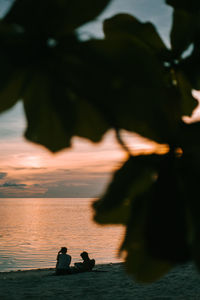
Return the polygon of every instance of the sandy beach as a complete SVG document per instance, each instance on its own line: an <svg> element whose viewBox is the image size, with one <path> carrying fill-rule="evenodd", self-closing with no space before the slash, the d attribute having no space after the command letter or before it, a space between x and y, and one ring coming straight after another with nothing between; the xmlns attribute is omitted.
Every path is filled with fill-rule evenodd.
<svg viewBox="0 0 200 300"><path fill-rule="evenodd" d="M50 300L77 299L123 299L127 300L131 299L142 300L148 299L155 300L167 300L171 299L186 300L195 300L200 299L200 276L196 271L192 264L184 265L176 268L160 280L152 284L145 285L137 283L124 272L123 262L113 264L97 265L94 272L83 273L63 276L54 276L54 269L42 269L25 271L5 272L0 272L0 299L5 300L20 299L18 300L31 299L46 299Z"/></svg>

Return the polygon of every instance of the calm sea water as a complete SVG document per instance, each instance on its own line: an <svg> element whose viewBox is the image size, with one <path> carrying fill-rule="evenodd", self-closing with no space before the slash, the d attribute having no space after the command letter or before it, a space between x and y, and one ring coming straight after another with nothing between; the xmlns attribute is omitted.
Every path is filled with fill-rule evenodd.
<svg viewBox="0 0 200 300"><path fill-rule="evenodd" d="M123 261L117 255L124 231L123 226L101 226L97 224L92 220L93 212L91 207L92 199L80 198L42 198L36 198L32 199L28 198L17 198L13 199L0 199L0 271L6 271L22 269L45 268L55 267L57 253L61 246L67 246L68 252L72 257L72 264L76 261L80 261L80 254L83 250L89 252L91 258L95 258L97 263L106 263Z"/></svg>

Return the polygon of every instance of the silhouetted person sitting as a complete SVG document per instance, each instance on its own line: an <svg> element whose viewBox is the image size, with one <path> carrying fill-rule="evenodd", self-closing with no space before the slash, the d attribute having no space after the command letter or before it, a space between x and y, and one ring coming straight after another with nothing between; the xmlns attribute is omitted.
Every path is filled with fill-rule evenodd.
<svg viewBox="0 0 200 300"><path fill-rule="evenodd" d="M69 274L71 272L70 270L71 256L67 254L67 249L66 247L62 247L60 251L58 253L57 258L56 271L56 275L60 275Z"/></svg>
<svg viewBox="0 0 200 300"><path fill-rule="evenodd" d="M91 271L95 265L95 261L94 259L90 259L88 253L84 251L80 254L81 258L82 256L83 262L77 263L74 264L76 269L80 272L82 272Z"/></svg>

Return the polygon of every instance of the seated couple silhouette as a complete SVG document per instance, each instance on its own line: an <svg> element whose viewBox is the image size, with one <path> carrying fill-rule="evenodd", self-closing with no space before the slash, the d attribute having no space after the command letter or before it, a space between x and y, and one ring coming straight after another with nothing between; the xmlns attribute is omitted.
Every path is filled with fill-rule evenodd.
<svg viewBox="0 0 200 300"><path fill-rule="evenodd" d="M95 265L95 261L94 259L90 259L88 253L85 251L83 251L80 255L83 261L83 262L74 263L74 267L70 267L71 260L71 256L68 254L67 253L67 249L66 247L62 247L58 253L57 258L56 271L56 275L61 275L78 273L83 272L91 271Z"/></svg>

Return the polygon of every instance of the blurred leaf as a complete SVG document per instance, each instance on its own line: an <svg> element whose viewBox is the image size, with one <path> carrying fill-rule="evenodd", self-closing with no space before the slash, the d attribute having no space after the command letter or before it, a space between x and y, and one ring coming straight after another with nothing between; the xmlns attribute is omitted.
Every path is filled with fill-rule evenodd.
<svg viewBox="0 0 200 300"><path fill-rule="evenodd" d="M108 128L102 117L98 113L87 101L80 98L70 90L65 79L64 74L62 74L61 69L56 70L54 67L52 70L50 65L47 69L30 69L30 78L23 96L26 115L27 115L28 127L25 135L29 140L43 145L52 151L55 152L70 146L72 136L79 136L87 138L95 142L101 141L102 136Z"/></svg>
<svg viewBox="0 0 200 300"><path fill-rule="evenodd" d="M24 106L27 119L28 123L28 126L25 134L26 138L33 142L38 143L43 145L49 149L54 152L70 146L70 140L71 136L70 131L68 135L62 125L61 121L58 115L54 110L51 101L52 96L51 87L52 82L48 78L47 74L43 74L40 72L33 74L27 89L23 96L24 96ZM72 116L72 112L68 116L68 117ZM72 117L71 118L72 123Z"/></svg>
<svg viewBox="0 0 200 300"><path fill-rule="evenodd" d="M196 16L187 12L188 11L180 10L175 10L173 16L173 23L170 38L171 36L171 45L175 56L178 57L183 53L194 40L195 36L196 24Z"/></svg>
<svg viewBox="0 0 200 300"><path fill-rule="evenodd" d="M114 127L121 128L136 132L144 136L163 143L173 143L174 137L178 128L182 115L190 115L198 102L189 94L189 84L184 75L178 75L176 79L178 83L176 87L172 85L171 71L163 67L163 61L160 61L155 54L162 48L166 49L160 38L150 25L149 27L138 22L135 18L125 14L121 14L105 21L104 28L107 40L103 41L94 41L87 43L99 57L100 61L94 59L91 69L85 77L87 81L83 83L84 92L88 95L95 90L100 88L95 84L101 82L101 89L95 97L98 108L109 118L108 122ZM187 90L187 95L183 96L183 89ZM88 87L87 82L93 83ZM147 28L151 28L149 35ZM92 61L93 54L89 56ZM99 80L93 75L99 76ZM99 74L94 70L98 69ZM104 72L107 68L107 73Z"/></svg>
<svg viewBox="0 0 200 300"><path fill-rule="evenodd" d="M181 147L184 148L184 151L187 151L187 149L193 149L193 146L199 144L199 140L198 137L200 133L200 122L187 123L183 122L182 121L181 133L180 131L181 135L179 135L178 139Z"/></svg>
<svg viewBox="0 0 200 300"><path fill-rule="evenodd" d="M93 204L96 212L95 220L101 223L121 223L127 226L127 230L121 250L126 252L126 267L129 273L133 275L138 281L150 282L158 279L170 269L174 264L187 262L193 256L194 259L198 260L197 250L200 246L198 242L200 225L199 222L199 202L195 194L197 194L199 176L200 160L192 159L191 153L183 154L177 150L171 150L171 152L163 156L152 155L148 156L131 157L124 165L121 169L117 171L105 195L98 201Z"/></svg>
<svg viewBox="0 0 200 300"><path fill-rule="evenodd" d="M63 25L61 25L61 31L62 33L62 28L63 26L67 28L69 27L72 30L96 18L106 7L109 4L110 0L83 0L85 1L79 0L71 1L67 0L68 4L67 3L68 9L68 14L67 16L68 20L66 24L63 21Z"/></svg>
<svg viewBox="0 0 200 300"><path fill-rule="evenodd" d="M194 48L190 56L185 58L180 61L179 68L184 72L191 83L191 84L194 90L195 89L199 90L200 88L200 68L199 70L200 58L199 47L198 45L194 45Z"/></svg>
<svg viewBox="0 0 200 300"><path fill-rule="evenodd" d="M191 1L185 0L166 0L166 3L172 6L176 9L182 9L194 12L198 10L200 10L200 2L197 0L189 0Z"/></svg>
<svg viewBox="0 0 200 300"><path fill-rule="evenodd" d="M133 275L136 281L141 282L150 283L159 279L172 268L172 264L168 262L159 259L155 259L150 256L147 249L145 233L146 226L147 210L147 204L148 194L144 192L144 195L138 197L132 205L131 218L128 224L127 230L125 235L125 239L121 248L121 251L126 251L126 259L125 263L126 269L130 275Z"/></svg>
<svg viewBox="0 0 200 300"><path fill-rule="evenodd" d="M0 88L0 112L2 112L6 110L11 108L20 98L24 82L24 73L19 71L17 73L17 70L14 74L13 72L12 75L5 80L5 77L2 81L0 75L0 83L1 81ZM1 71L3 71L2 68Z"/></svg>
<svg viewBox="0 0 200 300"><path fill-rule="evenodd" d="M180 94L181 104L180 102L181 111L182 115L185 115L190 116L195 108L197 107L198 103L198 102L192 95L192 86L190 82L183 72L182 72L178 70L176 72L177 87L178 91Z"/></svg>
<svg viewBox="0 0 200 300"><path fill-rule="evenodd" d="M10 31L10 27L4 24L0 23L1 57L0 90L0 112L13 106L19 98L23 98L26 110L28 122L28 128L25 136L32 141L43 145L54 152L70 145L70 139L74 136L79 136L87 138L95 142L100 141L103 135L109 127L105 121L103 116L94 105L77 92L76 87L70 84L69 79L77 81L76 76L68 66L71 60L81 60L80 54L75 52L82 49L81 43L73 36L65 38L67 47L60 47L60 44L53 47L48 47L48 45L43 43L43 39L34 39L22 32L16 30L15 25Z"/></svg>
<svg viewBox="0 0 200 300"><path fill-rule="evenodd" d="M83 50L80 56L82 61L71 61L71 68L74 75L70 78L76 78L73 82L74 88L92 102L102 114L109 125L116 128L123 128L128 130L137 132L142 135L160 142L169 142L171 133L176 131L176 128L181 116L179 99L172 97L170 90L166 81L166 70L163 65L142 42L136 38L129 35L119 35L103 41L91 41L85 43L86 51Z"/></svg>
<svg viewBox="0 0 200 300"><path fill-rule="evenodd" d="M182 157L176 157L170 154L165 157L160 167L158 178L153 187L151 192L148 196L148 211L146 221L146 231L147 249L152 257L173 263L184 263L190 259L190 252L187 238L186 217L185 204L179 184L180 163L182 165Z"/></svg>
<svg viewBox="0 0 200 300"><path fill-rule="evenodd" d="M199 140L200 134L200 122L196 122L189 124L182 122L181 125L179 133L177 137L177 143L184 151L185 155L189 155L188 154L191 156L190 158L192 164L192 158L197 160L198 161L199 160L200 144L200 138Z"/></svg>
<svg viewBox="0 0 200 300"><path fill-rule="evenodd" d="M181 192L182 198L182 202L185 204L187 221L187 232L186 236L188 244L190 247L191 256L194 261L200 270L200 259L199 254L200 244L199 240L200 232L200 217L199 219L200 204L198 196L199 190L199 171L200 167L199 144L198 139L194 138L196 133L199 137L199 124L194 124L190 124L188 128L189 130L191 134L190 140L191 144L184 143L183 148L185 154L182 157L179 173L179 187ZM189 140L187 135L185 142ZM195 132L190 131L192 128ZM192 146L189 150L190 144ZM179 209L183 209L180 206ZM198 125L194 127L193 125Z"/></svg>
<svg viewBox="0 0 200 300"><path fill-rule="evenodd" d="M156 29L153 24L148 22L146 23L142 23L134 17L128 14L123 13L125 14L118 14L111 18L105 20L103 24L104 33L106 38L111 38L115 35L123 34L129 34L136 37L154 52L159 55L164 54L167 56L169 53L165 45L156 30Z"/></svg>
<svg viewBox="0 0 200 300"><path fill-rule="evenodd" d="M17 39L18 34L16 30L13 26L6 25L1 22L0 23L0 67L1 65L0 74L0 113L10 108L20 99L24 84L25 80L25 70L21 66L14 64L12 59L10 57L7 45L9 42ZM12 50L13 53L13 47Z"/></svg>
<svg viewBox="0 0 200 300"><path fill-rule="evenodd" d="M145 191L152 184L154 180L155 170L155 165L154 165L157 160L157 156L151 155L153 156L130 157L126 163L115 173L113 178L104 196L99 200L94 203L94 208L96 212L95 220L101 223L125 223L128 221L130 214L130 208L132 200L139 194Z"/></svg>
<svg viewBox="0 0 200 300"><path fill-rule="evenodd" d="M108 129L110 127L106 123L103 117L98 111L95 107L94 107L87 101L80 99L76 102L76 122L74 130L74 135L76 135L82 137L87 138L94 142L99 142L104 134Z"/></svg>
<svg viewBox="0 0 200 300"><path fill-rule="evenodd" d="M144 248L144 247L143 243L135 242L132 247L133 248L128 248L125 266L128 273L133 276L136 281L142 283L150 283L154 282L159 279L172 269L173 265L168 262L163 261L158 259L155 259L148 255Z"/></svg>
<svg viewBox="0 0 200 300"><path fill-rule="evenodd" d="M41 1L37 0L16 0L9 11L4 19L6 22L19 24L27 31L38 34L56 38L63 35L68 34L73 30L87 22L91 21L98 15L99 15L109 2L111 0L84 0L86 1L78 0L45 0Z"/></svg>
<svg viewBox="0 0 200 300"><path fill-rule="evenodd" d="M109 127L123 128L131 131L135 131L144 136L160 142L174 143L174 139L181 118L180 97L169 88L166 79L168 71L164 68L163 63L155 54L156 49L165 47L155 30L150 26L142 25L137 21L130 20L133 25L133 32L137 32L136 28L141 28L141 40L138 34L118 34L113 37L103 41L93 41L82 43L72 36L63 39L53 47L48 47L43 38L36 39L27 38L26 34L19 35L14 43L6 43L5 51L11 56L11 46L15 46L16 53L12 59L15 65L18 61L26 68L35 65L42 66L48 74L50 66L52 76L59 78L53 85L56 91L53 99L58 98L53 105L66 131L69 136L77 135L89 138L93 141L99 141ZM69 109L68 102L70 98L69 94L75 94L72 113L75 118L73 129L66 119L64 111ZM84 111L88 115L84 117L80 111L87 107ZM152 38L145 38L147 31ZM88 123L82 121L87 119Z"/></svg>

